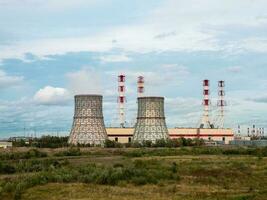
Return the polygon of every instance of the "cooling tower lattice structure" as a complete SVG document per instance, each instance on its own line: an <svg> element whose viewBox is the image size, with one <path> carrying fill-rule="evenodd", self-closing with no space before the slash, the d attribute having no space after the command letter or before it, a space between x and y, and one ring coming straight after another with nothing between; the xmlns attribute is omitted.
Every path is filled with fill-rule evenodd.
<svg viewBox="0 0 267 200"><path fill-rule="evenodd" d="M169 138L168 131L165 120L164 107L164 98L162 97L139 97L138 100L138 105L137 124L136 122L134 133L133 140L138 142L149 141L147 140L154 142L159 139L165 139Z"/></svg>
<svg viewBox="0 0 267 200"><path fill-rule="evenodd" d="M104 123L102 108L102 95L75 95L75 110L73 122L72 129L70 134L69 143L75 145L80 144L103 145L105 140L107 139L107 134Z"/></svg>

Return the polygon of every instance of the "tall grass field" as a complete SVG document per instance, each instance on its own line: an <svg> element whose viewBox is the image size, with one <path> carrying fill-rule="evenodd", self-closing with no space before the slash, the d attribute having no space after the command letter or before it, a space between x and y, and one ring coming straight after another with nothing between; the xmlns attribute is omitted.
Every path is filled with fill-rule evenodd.
<svg viewBox="0 0 267 200"><path fill-rule="evenodd" d="M72 148L74 147L52 149L48 148L39 149L23 147L6 150L0 150L0 200L17 199L28 200L66 200L71 199L96 200L100 199L141 200L145 199L154 200L223 200L267 200L267 148L239 148L205 147L159 148L98 148L94 147L88 148Z"/></svg>

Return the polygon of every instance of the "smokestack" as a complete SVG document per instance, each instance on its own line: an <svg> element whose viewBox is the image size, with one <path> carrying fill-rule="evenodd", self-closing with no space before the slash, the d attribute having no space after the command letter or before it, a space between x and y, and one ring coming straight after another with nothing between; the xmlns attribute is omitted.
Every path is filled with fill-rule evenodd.
<svg viewBox="0 0 267 200"><path fill-rule="evenodd" d="M164 98L162 97L139 97L138 100L138 108L137 121L134 132L133 140L138 142L149 141L147 140L154 142L159 139L166 139L170 136L168 136L168 131L165 120L164 107Z"/></svg>
<svg viewBox="0 0 267 200"><path fill-rule="evenodd" d="M203 102L204 112L202 117L202 121L200 127L201 128L214 128L213 124L210 121L209 115L210 111L209 108L210 110L210 101L209 96L210 92L209 87L210 83L209 80L204 80L203 83Z"/></svg>
<svg viewBox="0 0 267 200"><path fill-rule="evenodd" d="M143 97L144 91L144 77L143 76L139 76L138 79L137 84L138 88L137 90L138 94L138 97Z"/></svg>
<svg viewBox="0 0 267 200"><path fill-rule="evenodd" d="M126 75L122 74L118 76L118 93L119 91L118 101L119 113L119 117L120 127L124 128L125 126L125 104L126 100L125 93L126 90L125 85L125 76Z"/></svg>
<svg viewBox="0 0 267 200"><path fill-rule="evenodd" d="M218 81L218 100L217 105L219 108L219 119L218 128L224 128L224 115L225 117L224 110L225 105L226 107L225 94L225 82L223 81Z"/></svg>
<svg viewBox="0 0 267 200"><path fill-rule="evenodd" d="M252 136L255 136L256 132L256 127L257 126L253 125L252 134Z"/></svg>
<svg viewBox="0 0 267 200"><path fill-rule="evenodd" d="M75 95L75 111L74 115L72 128L69 139L69 143L75 145L80 144L103 145L107 138L107 134L104 123L102 108L102 95Z"/></svg>

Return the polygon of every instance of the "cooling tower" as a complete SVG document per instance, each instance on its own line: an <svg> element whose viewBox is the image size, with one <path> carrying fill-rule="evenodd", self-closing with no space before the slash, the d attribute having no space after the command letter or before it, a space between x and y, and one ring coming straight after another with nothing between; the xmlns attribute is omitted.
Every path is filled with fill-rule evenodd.
<svg viewBox="0 0 267 200"><path fill-rule="evenodd" d="M75 95L75 111L73 121L72 129L70 134L69 143L75 145L80 144L84 144L103 145L105 140L107 139L107 134L104 123L102 108L102 96L98 95Z"/></svg>
<svg viewBox="0 0 267 200"><path fill-rule="evenodd" d="M159 139L166 139L170 136L168 136L168 131L165 120L164 107L164 98L162 97L139 97L138 100L138 107L137 122L135 126L134 134L133 139L135 141L141 142L149 140L153 142L154 142Z"/></svg>

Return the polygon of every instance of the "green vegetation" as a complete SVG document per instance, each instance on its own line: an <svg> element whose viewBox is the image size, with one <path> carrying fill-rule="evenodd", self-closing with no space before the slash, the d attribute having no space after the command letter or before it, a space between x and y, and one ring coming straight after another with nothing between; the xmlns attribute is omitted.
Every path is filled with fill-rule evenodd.
<svg viewBox="0 0 267 200"><path fill-rule="evenodd" d="M25 159L38 158L47 157L47 153L39 151L40 150L34 149L30 149L29 151L25 152L16 152L0 153L0 158L1 162L3 160L14 160Z"/></svg>
<svg viewBox="0 0 267 200"><path fill-rule="evenodd" d="M171 139L163 140L165 139L157 140L154 144L150 141L146 141L142 143L135 142L133 143L122 144L118 142L107 140L105 142L105 147L108 148L121 148L125 147L128 148L133 147L131 148L148 147L168 147L173 148L185 146L203 146L204 144L204 140L200 139L190 139L180 138L178 139ZM27 144L24 140L12 141L14 147L27 147L48 148L58 148L67 147L69 146L68 141L68 137L45 136L44 136L40 138L35 138L31 139ZM90 147L89 143L88 145L79 144L76 146L81 147Z"/></svg>
<svg viewBox="0 0 267 200"><path fill-rule="evenodd" d="M68 138L67 136L63 137L51 136L43 136L40 138L35 138L31 139L27 144L24 140L14 141L13 140L12 145L15 147L30 147L47 148L55 148L68 147Z"/></svg>
<svg viewBox="0 0 267 200"><path fill-rule="evenodd" d="M166 156L187 155L251 155L261 157L267 157L267 147L263 148L249 148L243 147L245 148L238 147L240 148L231 147L227 148L215 147L197 147L187 148L183 147L181 148L166 148L142 149L138 149L130 151L127 151L123 154L128 157L140 157L161 156Z"/></svg>
<svg viewBox="0 0 267 200"><path fill-rule="evenodd" d="M105 145L106 148L120 148L124 147L129 148L136 148L145 147L149 148L162 147L174 148L186 146L203 146L204 144L204 140L200 139L191 139L180 138L176 139L161 139L155 141L157 142L153 143L152 142L152 141L147 140L142 143L134 142L132 143L122 144L118 142L109 140L106 140L104 145Z"/></svg>
<svg viewBox="0 0 267 200"><path fill-rule="evenodd" d="M176 148L174 147L191 146L203 146L205 142L201 139L190 139L180 138L178 139L157 140L154 144L150 141L146 141L142 143L137 142L124 144L110 140L106 140L105 143L105 147L108 148L125 148L153 147L171 147ZM40 138L34 138L27 142L26 141L22 139L17 141L13 141L12 143L14 147L26 147L47 148L56 148L69 147L68 141L68 137L46 136L44 136ZM78 144L77 147L90 147L90 144L85 145L83 144Z"/></svg>
<svg viewBox="0 0 267 200"><path fill-rule="evenodd" d="M53 193L53 199L115 199L119 198L133 200L145 199L210 200L220 199L233 200L263 200L267 199L267 148L227 148L195 147L169 148L109 148L105 149L97 148L72 148L63 149L32 149L22 152L18 149L13 152L1 152L0 173L0 199L48 199Z"/></svg>
<svg viewBox="0 0 267 200"><path fill-rule="evenodd" d="M80 156L82 154L79 148L76 148L72 147L64 151L60 151L60 152L54 154L54 156L60 157L69 156Z"/></svg>

